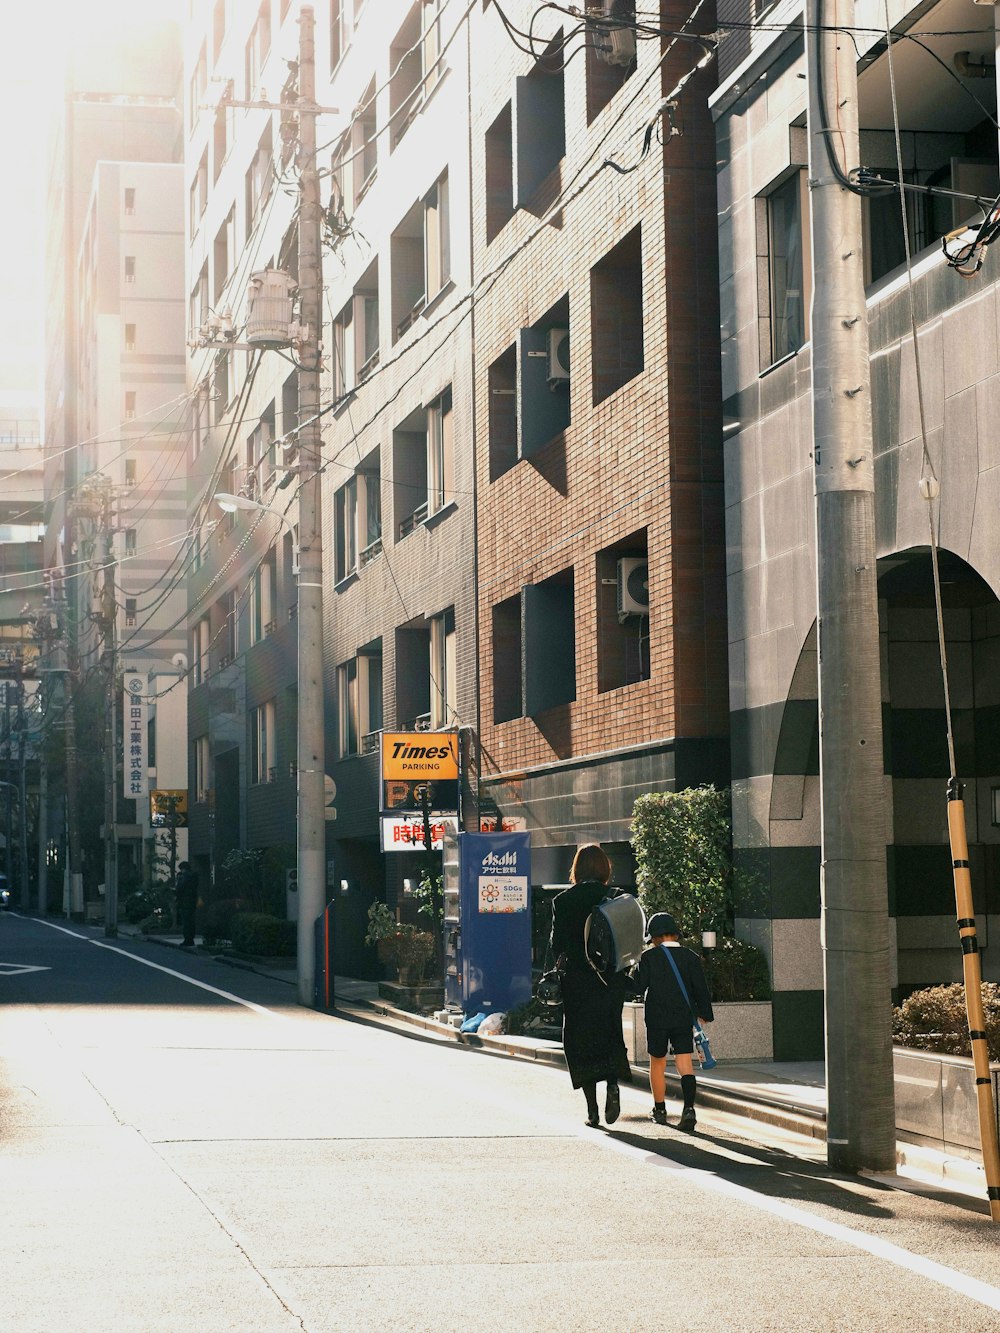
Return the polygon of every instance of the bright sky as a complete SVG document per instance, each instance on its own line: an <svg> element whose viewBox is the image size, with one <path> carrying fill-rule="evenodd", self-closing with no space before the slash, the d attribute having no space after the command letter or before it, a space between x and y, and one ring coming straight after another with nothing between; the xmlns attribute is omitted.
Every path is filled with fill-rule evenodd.
<svg viewBox="0 0 1000 1333"><path fill-rule="evenodd" d="M41 344L44 301L43 266L45 221L43 199L49 121L62 105L62 70L66 43L83 24L90 29L112 23L119 31L129 23L129 16L144 12L166 17L173 8L181 17L187 13L187 0L31 0L25 5L15 0L0 0L0 160L3 170L3 205L0 209L0 253L5 257L4 280L0 290L0 384L9 383L16 363L25 361L25 349L32 348L31 364L41 378Z"/></svg>

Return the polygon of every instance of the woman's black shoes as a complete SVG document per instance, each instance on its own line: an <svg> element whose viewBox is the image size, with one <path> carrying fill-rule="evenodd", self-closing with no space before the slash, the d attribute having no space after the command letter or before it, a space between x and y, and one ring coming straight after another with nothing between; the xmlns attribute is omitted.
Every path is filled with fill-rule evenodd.
<svg viewBox="0 0 1000 1333"><path fill-rule="evenodd" d="M607 1087L605 1110L605 1118L608 1125L612 1124L619 1118L620 1112L620 1096L618 1084L609 1083Z"/></svg>
<svg viewBox="0 0 1000 1333"><path fill-rule="evenodd" d="M589 1116L586 1122L587 1127L596 1128L600 1126L599 1114L595 1112L593 1115Z"/></svg>

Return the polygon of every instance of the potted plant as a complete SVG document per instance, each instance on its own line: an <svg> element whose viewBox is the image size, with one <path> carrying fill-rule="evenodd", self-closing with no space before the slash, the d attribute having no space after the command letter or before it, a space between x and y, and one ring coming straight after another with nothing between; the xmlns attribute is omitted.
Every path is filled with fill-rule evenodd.
<svg viewBox="0 0 1000 1333"><path fill-rule="evenodd" d="M396 967L401 985L417 985L421 980L427 963L434 954L434 936L416 926L398 923L385 903L377 902L371 905L368 914L368 928L365 938L366 944L375 945L380 961Z"/></svg>

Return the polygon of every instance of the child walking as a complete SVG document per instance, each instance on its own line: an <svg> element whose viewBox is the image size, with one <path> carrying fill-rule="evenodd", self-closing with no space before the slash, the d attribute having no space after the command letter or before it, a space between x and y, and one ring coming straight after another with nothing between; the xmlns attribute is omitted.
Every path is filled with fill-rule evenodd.
<svg viewBox="0 0 1000 1333"><path fill-rule="evenodd" d="M665 1103L665 1070L668 1051L673 1051L682 1089L683 1107L677 1128L690 1134L696 1127L696 1081L693 1068L693 1025L696 1018L703 1024L712 1021L714 1016L709 991L700 959L694 952L680 945L677 925L671 913L661 912L650 917L647 929L653 944L642 953L633 978L637 998L645 998L645 1019L650 1065L649 1079L654 1105L649 1118L659 1125L668 1124Z"/></svg>

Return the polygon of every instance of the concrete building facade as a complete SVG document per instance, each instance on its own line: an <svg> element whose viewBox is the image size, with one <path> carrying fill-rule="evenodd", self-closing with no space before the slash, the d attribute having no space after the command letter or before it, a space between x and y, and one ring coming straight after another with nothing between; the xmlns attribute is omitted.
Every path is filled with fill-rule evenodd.
<svg viewBox="0 0 1000 1333"><path fill-rule="evenodd" d="M1000 978L1000 952L996 949L1000 767L996 728L1000 571L995 498L1000 473L994 426L997 377L997 263L990 253L979 276L966 282L943 260L940 237L977 213L974 196L998 194L994 14L971 3L903 7L893 20L892 54L899 120L894 122L882 13L859 4L852 39L858 49L861 161L887 178L930 189L907 191L907 226L913 261L907 273L898 191L863 200L874 437L889 898L896 999L922 985L961 979L947 823L948 754L926 505L918 490L924 449L917 388L923 397L928 452L942 484L938 518L945 630L959 775L965 783L970 854L985 976ZM775 1058L816 1058L823 1050L823 961L821 945L815 555L809 327L810 263L805 68L799 6L779 6L755 29L750 6L735 1L719 9L723 25L733 24L720 49L720 83L712 101L719 147L719 235L735 843L744 887L737 929L767 951L773 969ZM919 333L920 385L910 328L911 302ZM990 76L972 80L973 64Z"/></svg>

